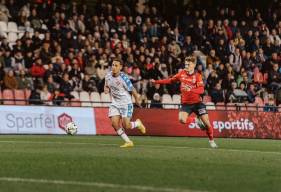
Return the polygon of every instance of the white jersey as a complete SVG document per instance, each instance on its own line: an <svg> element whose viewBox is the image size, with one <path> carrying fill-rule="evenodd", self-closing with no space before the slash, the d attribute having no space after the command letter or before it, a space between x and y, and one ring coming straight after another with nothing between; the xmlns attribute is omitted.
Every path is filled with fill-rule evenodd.
<svg viewBox="0 0 281 192"><path fill-rule="evenodd" d="M123 105L132 104L132 98L130 93L133 89L133 86L130 80L127 75L122 72L121 72L119 76L116 77L112 76L111 72L109 72L105 77L105 85L109 87L112 100L112 105L114 105L118 106Z"/></svg>

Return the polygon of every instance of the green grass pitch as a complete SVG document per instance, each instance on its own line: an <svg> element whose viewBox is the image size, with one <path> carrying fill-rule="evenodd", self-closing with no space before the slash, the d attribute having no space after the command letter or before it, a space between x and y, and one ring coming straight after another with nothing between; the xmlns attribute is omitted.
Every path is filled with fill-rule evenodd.
<svg viewBox="0 0 281 192"><path fill-rule="evenodd" d="M281 191L281 141L273 140L223 139L216 139L220 149L209 149L207 138L167 137L131 137L135 144L135 148L122 149L118 146L123 143L119 137L109 136L28 136L0 135L0 192L12 192L16 191L25 192L47 192L51 191L64 192L132 192L169 192L228 191Z"/></svg>

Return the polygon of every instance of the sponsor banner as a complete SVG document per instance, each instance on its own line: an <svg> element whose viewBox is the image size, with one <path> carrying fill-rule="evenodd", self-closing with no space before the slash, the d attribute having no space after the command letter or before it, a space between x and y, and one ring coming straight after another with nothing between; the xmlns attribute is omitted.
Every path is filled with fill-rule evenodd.
<svg viewBox="0 0 281 192"><path fill-rule="evenodd" d="M227 137L250 138L268 138L281 139L281 113L267 112L236 111L210 111L209 112L210 121L214 128L214 133L215 137ZM171 110L155 109L136 109L134 113L134 119L139 118L141 119L147 128L147 135L172 136L206 136L206 133L199 128L194 122L188 125L184 125L178 122L178 110L170 109ZM96 114L99 114L99 121L97 121L97 134L115 134L115 133L107 116L107 110L103 109L96 109ZM141 135L135 128L134 130L127 130L128 135Z"/></svg>
<svg viewBox="0 0 281 192"><path fill-rule="evenodd" d="M112 126L111 127L111 122L109 118L108 117L108 112L109 108L94 108L95 119L96 123L96 130L97 134L104 135L116 135L116 133Z"/></svg>
<svg viewBox="0 0 281 192"><path fill-rule="evenodd" d="M72 121L76 123L78 127L78 134L94 135L96 134L95 123L95 115L92 108L68 107L58 107L36 106L5 106L1 105L0 108L1 113L0 114L0 133L11 134L65 134L64 128L67 123Z"/></svg>

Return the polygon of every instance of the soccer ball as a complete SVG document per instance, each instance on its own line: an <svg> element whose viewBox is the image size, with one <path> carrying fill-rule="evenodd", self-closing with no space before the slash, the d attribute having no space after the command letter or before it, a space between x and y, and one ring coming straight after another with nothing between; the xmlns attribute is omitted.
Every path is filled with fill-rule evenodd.
<svg viewBox="0 0 281 192"><path fill-rule="evenodd" d="M70 135L75 135L77 132L78 127L77 126L74 122L70 122L66 124L65 129L66 133Z"/></svg>

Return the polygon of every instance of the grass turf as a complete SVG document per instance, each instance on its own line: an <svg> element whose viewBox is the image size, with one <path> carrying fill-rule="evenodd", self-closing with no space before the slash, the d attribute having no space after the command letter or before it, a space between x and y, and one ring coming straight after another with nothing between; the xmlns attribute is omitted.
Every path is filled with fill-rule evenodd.
<svg viewBox="0 0 281 192"><path fill-rule="evenodd" d="M106 192L153 191L173 192L180 191L184 192L189 191L275 191L281 191L281 141L273 140L217 139L219 149L210 149L206 138L144 137L131 137L136 146L129 149L120 149L118 145L122 143L120 137L101 136L20 136L0 135L0 192L11 191L29 192L34 191L56 191L61 192L92 191L97 192L102 191ZM32 181L23 179L33 179Z"/></svg>

